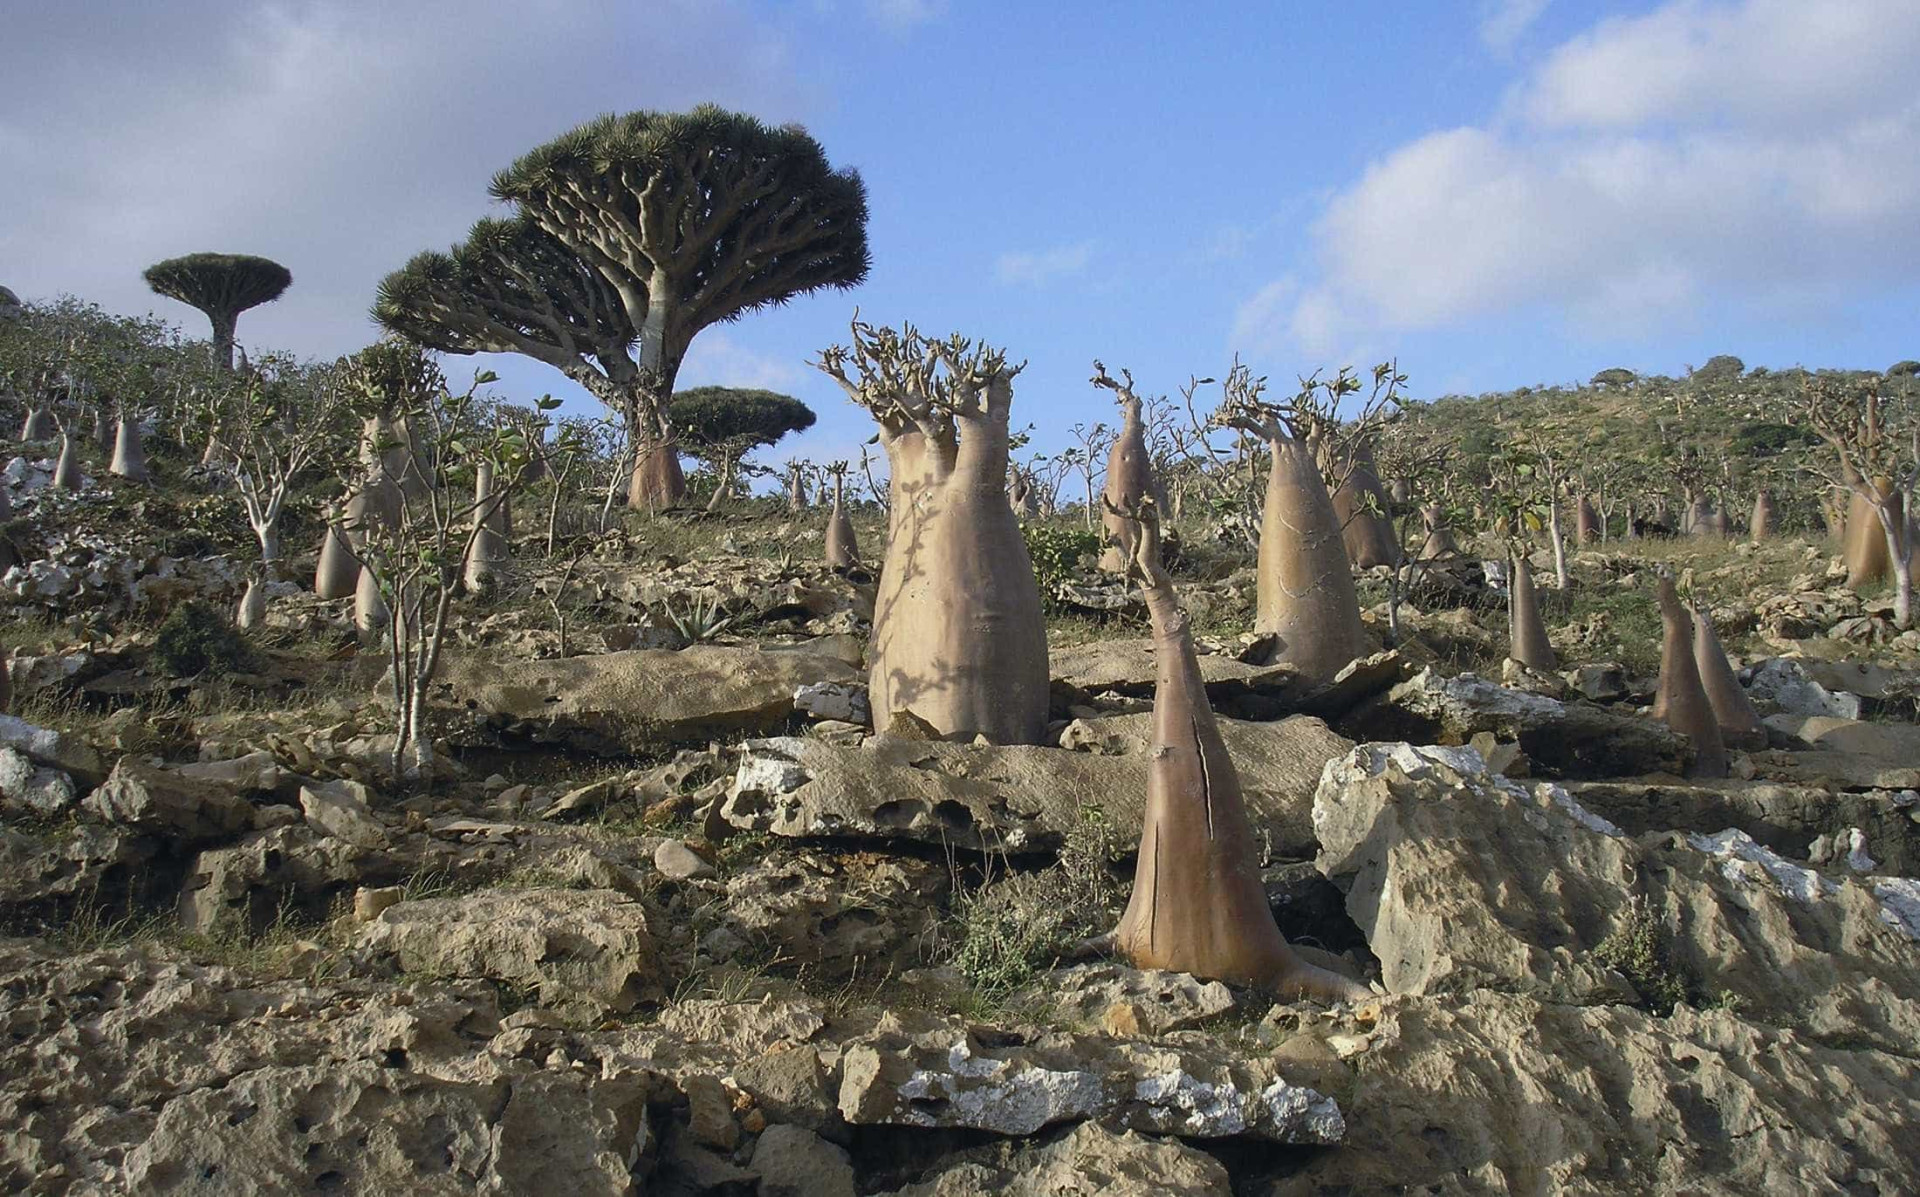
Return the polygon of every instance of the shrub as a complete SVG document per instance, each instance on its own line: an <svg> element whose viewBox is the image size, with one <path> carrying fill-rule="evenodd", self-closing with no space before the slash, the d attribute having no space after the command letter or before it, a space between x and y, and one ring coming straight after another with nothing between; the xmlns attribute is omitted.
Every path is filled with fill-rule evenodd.
<svg viewBox="0 0 1920 1197"><path fill-rule="evenodd" d="M180 678L204 675L217 675L242 670L251 663L252 653L244 637L210 606L198 601L189 601L175 607L160 627L152 653L152 661L167 676Z"/></svg>
<svg viewBox="0 0 1920 1197"><path fill-rule="evenodd" d="M1671 965L1662 943L1658 923L1642 901L1636 898L1619 927L1596 946L1592 954L1599 962L1619 971L1631 982L1648 1010L1663 1017L1671 1013L1675 1006L1687 1000L1689 987L1684 979Z"/></svg>
<svg viewBox="0 0 1920 1197"><path fill-rule="evenodd" d="M1112 929L1122 888L1112 872L1111 863L1125 848L1101 811L1088 808L1066 838L1057 864L1036 873L1015 873L962 896L956 904L962 931L951 961L980 995L995 998L1023 986L1081 942Z"/></svg>
<svg viewBox="0 0 1920 1197"><path fill-rule="evenodd" d="M1103 533L1081 527L1029 521L1022 524L1022 531L1033 566L1043 603L1050 608L1054 606L1059 587L1090 569L1103 548Z"/></svg>

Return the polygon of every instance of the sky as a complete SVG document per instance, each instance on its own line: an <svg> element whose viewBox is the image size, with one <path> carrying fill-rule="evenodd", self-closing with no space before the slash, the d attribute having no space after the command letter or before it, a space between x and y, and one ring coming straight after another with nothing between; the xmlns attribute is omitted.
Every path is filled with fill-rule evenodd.
<svg viewBox="0 0 1920 1197"><path fill-rule="evenodd" d="M873 273L857 290L821 292L699 333L678 382L773 387L813 405L819 424L761 456L855 456L872 423L806 361L862 318L982 338L1028 364L1015 386L1015 424L1033 424L1039 450L1071 444L1071 425L1113 419L1111 396L1086 384L1096 357L1158 394L1242 359L1284 388L1299 374L1395 358L1416 398L1581 380L1608 366L1677 375L1721 352L1755 365L1879 367L1920 354L1920 93L1908 81L1920 48L1920 5L1910 0L1698 0L1605 4L1558 0L1417 0L1396 4L1093 0L408 0L13 0L0 58L0 281L30 300L70 293L123 313L159 313L204 336L199 314L148 292L139 271L160 258L202 250L264 254L289 266L296 282L283 299L241 317L241 344L334 357L377 336L366 314L377 281L422 248L446 248L478 218L506 212L485 194L490 176L528 149L602 112L718 104L810 130L835 165L859 168L870 190ZM446 363L456 381L483 363L516 402L551 392L582 413L594 403L546 365L507 357Z"/></svg>

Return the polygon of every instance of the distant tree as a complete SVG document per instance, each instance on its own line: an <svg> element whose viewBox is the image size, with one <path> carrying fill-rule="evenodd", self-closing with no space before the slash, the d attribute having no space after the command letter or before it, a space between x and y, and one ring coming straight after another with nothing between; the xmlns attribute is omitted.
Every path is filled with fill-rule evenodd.
<svg viewBox="0 0 1920 1197"><path fill-rule="evenodd" d="M1889 367L1884 373L1889 377L1912 377L1920 374L1920 361L1910 360L1902 360Z"/></svg>
<svg viewBox="0 0 1920 1197"><path fill-rule="evenodd" d="M262 256L213 253L197 253L158 262L143 271L143 278L155 292L201 310L211 321L214 361L223 369L232 370L236 323L239 313L281 297L293 280L287 268Z"/></svg>
<svg viewBox="0 0 1920 1197"><path fill-rule="evenodd" d="M1739 357L1728 354L1720 354L1712 357L1702 366L1692 371L1692 375L1696 380L1719 381L1736 380L1745 374L1745 364Z"/></svg>
<svg viewBox="0 0 1920 1197"><path fill-rule="evenodd" d="M1856 511L1849 513L1847 533L1851 558L1857 539L1864 539L1864 517L1878 523L1895 583L1895 624L1902 629L1912 625L1912 567L1916 540L1920 540L1913 497L1920 482L1920 415L1910 394L1885 395L1878 379L1850 380L1822 376L1809 385L1802 402L1802 418L1838 455L1840 471L1826 475L1830 484L1848 489Z"/></svg>
<svg viewBox="0 0 1920 1197"><path fill-rule="evenodd" d="M704 105L686 113L638 112L600 117L532 150L494 178L491 193L520 207L521 220L483 222L451 254L422 254L382 283L373 314L385 327L447 352L520 352L561 368L625 418L634 452L629 502L654 508L678 502L685 491L666 410L682 360L693 337L707 326L823 288L855 286L869 270L865 187L856 171L832 169L818 143L797 125L771 128L748 116Z"/></svg>
<svg viewBox="0 0 1920 1197"><path fill-rule="evenodd" d="M1616 367L1599 371L1592 377L1590 385L1597 387L1624 387L1633 384L1638 376L1629 369Z"/></svg>
<svg viewBox="0 0 1920 1197"><path fill-rule="evenodd" d="M816 418L812 410L795 398L774 392L754 389L707 386L676 394L667 407L667 423L680 445L707 465L714 475L715 488L709 507L714 508L732 491L740 465L750 451L772 444L789 433L811 427Z"/></svg>

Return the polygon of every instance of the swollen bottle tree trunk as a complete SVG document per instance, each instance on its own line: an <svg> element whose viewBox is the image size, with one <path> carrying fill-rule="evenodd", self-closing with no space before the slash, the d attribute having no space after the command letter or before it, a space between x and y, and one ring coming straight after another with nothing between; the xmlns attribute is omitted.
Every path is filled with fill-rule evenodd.
<svg viewBox="0 0 1920 1197"><path fill-rule="evenodd" d="M1358 448L1345 478L1331 496L1333 508L1340 525L1345 552L1354 568L1363 569L1396 564L1398 556L1398 544L1386 515L1388 509L1387 498L1378 476L1371 446L1363 444Z"/></svg>
<svg viewBox="0 0 1920 1197"><path fill-rule="evenodd" d="M1261 987L1288 998L1363 1000L1371 991L1356 981L1308 963L1288 945L1275 922L1261 880L1254 837L1236 771L1206 697L1186 615L1160 562L1156 518L1150 503L1137 511L1133 571L1143 588L1153 628L1156 663L1156 683L1146 808L1131 897L1114 935L1116 947L1138 968L1168 970Z"/></svg>
<svg viewBox="0 0 1920 1197"><path fill-rule="evenodd" d="M1690 738L1696 752L1689 776L1720 779L1729 773L1725 745L1694 655L1694 633L1692 617L1679 599L1671 578L1663 576L1659 579L1657 595L1663 623L1662 667L1652 715Z"/></svg>
<svg viewBox="0 0 1920 1197"><path fill-rule="evenodd" d="M1510 560L1510 655L1514 660L1538 672L1550 672L1557 669L1557 658L1546 632L1540 613L1530 564L1524 553L1514 553Z"/></svg>
<svg viewBox="0 0 1920 1197"><path fill-rule="evenodd" d="M1724 744L1729 747L1752 751L1765 748L1768 742L1767 730L1756 709L1735 675L1722 645L1706 613L1696 608L1692 611L1693 631L1693 651L1696 667Z"/></svg>
<svg viewBox="0 0 1920 1197"><path fill-rule="evenodd" d="M150 482L150 475L141 441L137 419L123 414L118 420L111 463L109 469L114 475L136 482Z"/></svg>
<svg viewBox="0 0 1920 1197"><path fill-rule="evenodd" d="M1590 496L1583 494L1578 498L1575 510L1576 536L1576 543L1582 547L1590 546L1600 539L1600 519Z"/></svg>
<svg viewBox="0 0 1920 1197"><path fill-rule="evenodd" d="M329 522L320 552L315 577L314 588L317 595L324 599L341 599L353 595L358 582L360 565L353 548L353 540L361 524L367 517L367 500L363 490L356 490L348 501L344 518L345 527L339 522Z"/></svg>
<svg viewBox="0 0 1920 1197"><path fill-rule="evenodd" d="M1885 531L1876 508L1876 499L1867 493L1865 481L1855 484L1859 489L1851 490L1844 525L1844 558L1847 569L1846 585L1857 590L1885 581L1891 573L1891 560ZM1899 503L1890 479L1876 478L1871 485L1881 502Z"/></svg>
<svg viewBox="0 0 1920 1197"><path fill-rule="evenodd" d="M844 480L845 466L833 470L833 501L827 527L825 546L825 560L829 567L838 570L853 569L859 565L859 553L854 529L844 506Z"/></svg>
<svg viewBox="0 0 1920 1197"><path fill-rule="evenodd" d="M1278 637L1274 661L1294 664L1309 681L1326 681L1365 650L1366 643L1355 589L1337 515L1313 455L1304 440L1288 435L1277 424L1266 429L1271 455L1257 556L1255 632Z"/></svg>
<svg viewBox="0 0 1920 1197"><path fill-rule="evenodd" d="M899 712L911 712L947 739L968 740L980 735L995 743L1038 743L1045 732L1049 701L1046 634L1035 575L1017 522L1005 496L1013 368L1002 353L955 338L928 342L910 327L901 333L854 323L852 349L829 348L816 363L877 418L891 469L890 531L868 651L870 701L877 728L884 730ZM845 372L851 360L859 378Z"/></svg>
<svg viewBox="0 0 1920 1197"><path fill-rule="evenodd" d="M1769 491L1762 488L1756 495L1750 522L1750 539L1757 542L1772 537L1776 530L1777 514L1774 501Z"/></svg>
<svg viewBox="0 0 1920 1197"><path fill-rule="evenodd" d="M789 470L788 505L790 513L798 514L804 511L808 505L808 496L805 469L796 465Z"/></svg>
<svg viewBox="0 0 1920 1197"><path fill-rule="evenodd" d="M1133 392L1130 371L1123 370L1119 381L1108 376L1103 365L1095 361L1094 385L1113 390L1122 413L1122 425L1110 452L1104 484L1102 518L1107 543L1099 560L1100 570L1123 575L1131 572L1139 524L1122 513L1138 509L1143 499L1151 496L1159 510L1165 510L1165 501L1152 471L1142 414L1142 402Z"/></svg>
<svg viewBox="0 0 1920 1197"><path fill-rule="evenodd" d="M244 630L264 625L266 610L266 591L260 580L254 577L248 581L244 594L237 607L235 617L235 626Z"/></svg>
<svg viewBox="0 0 1920 1197"><path fill-rule="evenodd" d="M83 484L83 477L79 463L76 446L70 434L61 432L61 446L51 484L56 488L77 491Z"/></svg>
<svg viewBox="0 0 1920 1197"><path fill-rule="evenodd" d="M1420 560L1429 561L1455 556L1460 552L1451 530L1445 524L1444 513L1438 505L1426 505L1421 510L1425 539L1418 555Z"/></svg>
<svg viewBox="0 0 1920 1197"><path fill-rule="evenodd" d="M23 424L20 439L24 442L34 442L52 439L58 432L55 421L51 413L44 408L33 408L28 411Z"/></svg>

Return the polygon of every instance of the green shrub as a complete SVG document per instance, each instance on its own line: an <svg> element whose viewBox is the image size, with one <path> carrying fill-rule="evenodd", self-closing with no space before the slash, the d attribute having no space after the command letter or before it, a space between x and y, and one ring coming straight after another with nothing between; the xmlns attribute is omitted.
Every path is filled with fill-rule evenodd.
<svg viewBox="0 0 1920 1197"><path fill-rule="evenodd" d="M1636 899L1618 928L1599 943L1592 952L1596 960L1619 971L1631 982L1648 1010L1663 1017L1688 998L1689 987L1685 979L1671 965L1663 945L1658 923L1642 901Z"/></svg>
<svg viewBox="0 0 1920 1197"><path fill-rule="evenodd" d="M1022 524L1022 532L1035 573L1043 603L1051 609L1060 585L1073 580L1093 568L1104 545L1104 533L1082 527L1030 521Z"/></svg>
<svg viewBox="0 0 1920 1197"><path fill-rule="evenodd" d="M198 601L189 601L174 608L160 627L152 653L152 661L167 676L179 678L221 674L243 670L251 663L252 653L244 637L210 606Z"/></svg>
<svg viewBox="0 0 1920 1197"><path fill-rule="evenodd" d="M1056 865L1037 872L1012 874L963 895L955 905L962 931L951 961L980 995L994 999L1023 986L1081 942L1112 929L1122 888L1112 873L1111 862L1123 849L1115 832L1098 809L1088 809L1067 837Z"/></svg>

